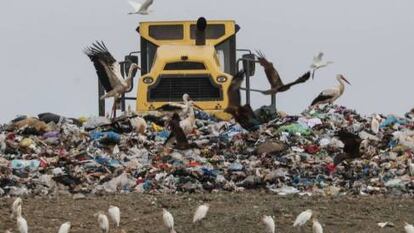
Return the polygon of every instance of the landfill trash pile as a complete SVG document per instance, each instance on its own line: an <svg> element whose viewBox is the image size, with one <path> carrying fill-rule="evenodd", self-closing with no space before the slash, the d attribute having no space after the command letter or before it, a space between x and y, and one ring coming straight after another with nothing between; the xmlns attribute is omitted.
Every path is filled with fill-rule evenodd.
<svg viewBox="0 0 414 233"><path fill-rule="evenodd" d="M352 110L337 105L325 105L307 109L299 117L279 113L257 130L250 133L234 122L218 121L203 112L197 111L196 129L188 135L188 141L194 144L193 149L179 150L163 145L170 133L160 122L156 123L147 120L146 134L138 134L131 123L134 116L125 116L113 121L103 117L73 119L48 113L33 117L22 116L0 127L0 196L53 195L57 193L88 194L121 193L136 192L151 193L201 192L222 191L266 190L281 195L297 194L302 195L372 195L383 194L411 196L414 192L414 166L412 162L414 147L414 113L407 113L404 117L379 115L363 116ZM327 167L343 149L344 144L335 135L341 129L358 135L363 140L360 149L362 156L339 164L335 172L328 172ZM377 130L373 123L375 118L379 123Z"/></svg>

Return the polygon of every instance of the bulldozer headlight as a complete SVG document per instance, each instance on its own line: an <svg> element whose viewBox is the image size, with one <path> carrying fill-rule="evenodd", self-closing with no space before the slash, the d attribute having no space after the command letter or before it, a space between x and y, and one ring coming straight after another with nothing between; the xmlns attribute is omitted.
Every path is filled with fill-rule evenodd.
<svg viewBox="0 0 414 233"><path fill-rule="evenodd" d="M150 84L154 82L152 81L154 81L152 77L145 77L143 80L143 82L146 84Z"/></svg>
<svg viewBox="0 0 414 233"><path fill-rule="evenodd" d="M221 76L217 77L216 81L217 79L217 83L218 82L222 83L227 81L227 77L225 76Z"/></svg>

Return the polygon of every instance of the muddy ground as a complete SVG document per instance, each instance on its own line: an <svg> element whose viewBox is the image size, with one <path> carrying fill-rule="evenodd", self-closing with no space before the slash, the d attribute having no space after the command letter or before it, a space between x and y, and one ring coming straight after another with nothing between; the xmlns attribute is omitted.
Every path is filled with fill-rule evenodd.
<svg viewBox="0 0 414 233"><path fill-rule="evenodd" d="M33 198L23 199L23 213L29 223L29 233L56 233L60 224L66 221L72 221L72 233L95 233L99 232L94 215L98 210L106 210L110 204L119 206L121 210L121 226L127 232L140 232L144 233L167 232L162 223L162 207L166 208L175 216L176 228L177 232L218 232L222 233L265 232L260 222L261 216L265 214L275 216L277 232L301 232L291 227L297 214L306 209L312 209L320 213L319 221L323 224L325 232L345 233L370 232L403 232L403 221L414 222L414 199L375 197L348 197L326 198L304 197L281 197L266 193L253 192L251 193L182 194L178 195L151 195L135 194L93 197L76 200L68 196L60 196L56 198ZM0 233L11 227L15 233L15 221L9 218L11 199L0 199ZM207 219L201 224L192 225L192 213L198 205L204 202L210 203L210 209ZM395 228L379 229L377 222L391 221L395 224ZM304 228L304 232L311 232L311 223ZM111 232L119 232L112 227Z"/></svg>

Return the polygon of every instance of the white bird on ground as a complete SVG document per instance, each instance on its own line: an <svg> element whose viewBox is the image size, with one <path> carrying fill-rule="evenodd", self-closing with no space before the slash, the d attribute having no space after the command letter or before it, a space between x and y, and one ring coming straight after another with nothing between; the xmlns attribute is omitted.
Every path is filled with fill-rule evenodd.
<svg viewBox="0 0 414 233"><path fill-rule="evenodd" d="M406 233L414 233L414 226L410 224L406 223L405 224L404 229Z"/></svg>
<svg viewBox="0 0 414 233"><path fill-rule="evenodd" d="M408 162L409 174L410 176L414 176L414 164L412 163L412 159L408 159L407 164Z"/></svg>
<svg viewBox="0 0 414 233"><path fill-rule="evenodd" d="M199 221L200 221L205 218L209 209L209 204L202 204L204 205L200 205L195 212L193 219L193 223L195 223Z"/></svg>
<svg viewBox="0 0 414 233"><path fill-rule="evenodd" d="M192 105L193 105L192 101L189 101L189 104L188 117L180 121L180 126L183 130L186 135L192 133L194 130L196 120L195 115L194 109L193 109Z"/></svg>
<svg viewBox="0 0 414 233"><path fill-rule="evenodd" d="M28 225L26 219L22 217L22 209L21 211L22 206L20 205L18 206L16 211L17 215L17 228L20 233L28 233Z"/></svg>
<svg viewBox="0 0 414 233"><path fill-rule="evenodd" d="M108 233L109 231L109 221L106 215L101 211L96 214L93 216L97 216L98 218L98 225L102 233Z"/></svg>
<svg viewBox="0 0 414 233"><path fill-rule="evenodd" d="M128 1L130 5L131 5L134 10L134 12L130 12L129 14L133 14L148 15L151 11L150 12L149 7L153 4L154 0L146 0L142 3L140 3L133 1Z"/></svg>
<svg viewBox="0 0 414 233"><path fill-rule="evenodd" d="M298 227L305 225L311 218L313 213L312 210L308 209L309 210L304 211L298 215L295 221L294 222L293 227Z"/></svg>
<svg viewBox="0 0 414 233"><path fill-rule="evenodd" d="M11 212L11 218L14 218L18 216L17 212L18 208L16 207L20 206L22 207L22 200L19 196L18 199L17 197L13 203L12 202L11 210L12 214ZM20 212L21 210L22 208L20 208ZM21 216L21 213L20 214Z"/></svg>
<svg viewBox="0 0 414 233"><path fill-rule="evenodd" d="M114 223L116 227L119 227L120 225L120 214L121 216L120 210L117 206L113 206L111 205L108 210L108 214L111 219Z"/></svg>
<svg viewBox="0 0 414 233"><path fill-rule="evenodd" d="M328 65L334 63L331 61L322 61L322 60L324 54L323 52L319 52L315 57L314 55L313 61L310 67L312 70L312 79L314 79L314 77L315 71L321 68L328 66Z"/></svg>
<svg viewBox="0 0 414 233"><path fill-rule="evenodd" d="M321 104L330 103L331 104L339 98L343 94L345 89L345 85L344 82L348 83L350 85L349 81L342 75L338 74L336 78L339 83L340 84L336 87L324 90L315 98L311 104L311 106L318 105L316 104Z"/></svg>
<svg viewBox="0 0 414 233"><path fill-rule="evenodd" d="M128 71L126 79L124 79L122 74L120 65L117 61L111 54L103 42L98 42L92 44L92 46L85 49L84 52L90 59L94 64L100 82L103 87L107 93L100 97L102 99L113 97L114 99L114 104L112 110L112 114L114 118L116 115L116 104L125 93L131 88L132 82L132 75L135 70L139 69L139 65L132 63Z"/></svg>
<svg viewBox="0 0 414 233"><path fill-rule="evenodd" d="M322 226L316 218L313 218L312 222L313 221L312 229L313 233L323 233L323 229Z"/></svg>
<svg viewBox="0 0 414 233"><path fill-rule="evenodd" d="M60 226L60 227L58 231L58 233L69 233L71 227L71 223L70 222L66 222L64 223Z"/></svg>
<svg viewBox="0 0 414 233"><path fill-rule="evenodd" d="M170 233L176 233L175 229L174 228L174 219L171 213L169 212L165 209L163 209L163 219L164 225L168 228L169 232Z"/></svg>
<svg viewBox="0 0 414 233"><path fill-rule="evenodd" d="M371 129L373 133L378 134L379 130L379 129L381 118L377 113L374 117L372 117L371 125Z"/></svg>
<svg viewBox="0 0 414 233"><path fill-rule="evenodd" d="M262 219L262 223L265 225L266 233L275 233L275 223L272 217L270 216L266 216L265 214Z"/></svg>

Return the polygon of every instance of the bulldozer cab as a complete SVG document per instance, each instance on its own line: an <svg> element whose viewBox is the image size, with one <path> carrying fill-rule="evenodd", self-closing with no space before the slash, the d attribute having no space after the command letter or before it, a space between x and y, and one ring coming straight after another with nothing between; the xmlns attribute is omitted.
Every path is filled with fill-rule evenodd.
<svg viewBox="0 0 414 233"><path fill-rule="evenodd" d="M158 47L165 45L186 45L195 46L196 42L197 26L195 21L181 21L169 22L142 22L137 29L140 35L141 41L141 75L145 75L151 70ZM234 75L236 68L236 34L240 27L233 21L209 21L205 30L205 44L208 45L214 46L216 50L220 65L223 71L229 74Z"/></svg>

